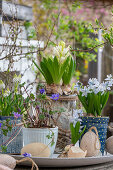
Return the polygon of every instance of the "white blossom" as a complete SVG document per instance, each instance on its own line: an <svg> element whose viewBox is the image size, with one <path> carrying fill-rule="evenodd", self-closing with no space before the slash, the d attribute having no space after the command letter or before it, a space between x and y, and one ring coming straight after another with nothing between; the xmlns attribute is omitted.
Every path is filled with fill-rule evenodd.
<svg viewBox="0 0 113 170"><path fill-rule="evenodd" d="M110 75L107 75L107 78L104 80L108 81L113 80L112 77L111 73Z"/></svg>
<svg viewBox="0 0 113 170"><path fill-rule="evenodd" d="M74 87L77 91L78 93L81 89L82 83L78 81L75 85Z"/></svg>
<svg viewBox="0 0 113 170"><path fill-rule="evenodd" d="M77 90L77 92L82 92L82 96L88 97L86 96L90 93L98 94L100 91L102 96L106 91L110 91L113 84L113 82L112 75L107 75L107 79L106 77L105 82L104 81L101 83L100 84L96 78L92 78L92 79L90 78L88 82L88 85L86 86L80 86L80 82L75 85L75 87Z"/></svg>
<svg viewBox="0 0 113 170"><path fill-rule="evenodd" d="M13 80L14 83L20 83L21 81L21 75L17 76L15 73Z"/></svg>
<svg viewBox="0 0 113 170"><path fill-rule="evenodd" d="M82 109L78 109L74 110L74 113L72 117L70 117L70 123L73 123L74 128L75 126L78 121L81 122L82 120L81 121L80 116L83 116L83 112Z"/></svg>
<svg viewBox="0 0 113 170"><path fill-rule="evenodd" d="M92 92L86 87L88 86L84 86L84 87L85 88L81 89L82 95L83 96L87 97L87 94Z"/></svg>
<svg viewBox="0 0 113 170"><path fill-rule="evenodd" d="M66 59L70 54L69 52L70 48L69 45L66 49L65 46L65 42L61 41L60 41L58 45L59 46L54 47L53 49L53 53L57 58L58 56L58 58L61 63L65 61Z"/></svg>
<svg viewBox="0 0 113 170"><path fill-rule="evenodd" d="M7 89L4 93L3 96L6 97L10 95L10 91L8 87Z"/></svg>

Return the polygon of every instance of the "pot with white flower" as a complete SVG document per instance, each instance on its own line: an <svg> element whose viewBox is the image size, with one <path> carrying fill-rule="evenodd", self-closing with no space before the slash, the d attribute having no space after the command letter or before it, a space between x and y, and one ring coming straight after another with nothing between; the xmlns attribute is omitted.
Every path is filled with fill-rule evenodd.
<svg viewBox="0 0 113 170"><path fill-rule="evenodd" d="M46 82L46 93L49 94L59 93L60 95L64 94L66 95L71 93L71 87L70 85L72 77L75 71L76 66L75 61L72 57L72 56L69 51L70 51L70 47L68 46L66 49L65 44L63 41L60 41L58 45L59 46L54 47L53 50L53 54L47 57L43 57L43 59L40 64L40 68L33 60L33 62L38 69L44 77Z"/></svg>
<svg viewBox="0 0 113 170"><path fill-rule="evenodd" d="M77 108L74 114L70 119L70 123L71 137L71 144L76 145L80 145L78 144L80 139L86 128L86 127L85 125L83 129L82 130L80 126L82 119L81 121L80 116L82 116L82 112L83 113L81 109L77 110Z"/></svg>
<svg viewBox="0 0 113 170"><path fill-rule="evenodd" d="M24 100L23 96L19 93L20 88L19 87L20 80L20 76L15 75L13 80L14 86L13 90L11 91L7 88L5 91L5 85L2 81L1 79L0 84L0 94L1 92L0 99L0 122L1 126L0 131L0 150L2 151L6 150L7 153L20 153L21 149L23 145L23 141L21 127L18 125L17 127L16 125L20 123L21 123L22 114L23 114L25 110L24 105ZM11 139L13 141L10 143Z"/></svg>
<svg viewBox="0 0 113 170"><path fill-rule="evenodd" d="M87 132L90 127L94 126L96 127L98 132L101 145L101 149L100 150L103 155L104 153L105 145L107 130L108 123L109 121L109 117L102 117L102 111L104 108L108 100L109 96L109 92L113 83L112 75L107 75L107 77L104 82L100 83L98 81L96 78L89 79L88 84L87 86L83 86L80 82L77 83L75 87L76 88L78 93L78 97L83 106L86 111L86 114L80 118L82 119L81 125L84 126L86 125L86 129L85 132Z"/></svg>

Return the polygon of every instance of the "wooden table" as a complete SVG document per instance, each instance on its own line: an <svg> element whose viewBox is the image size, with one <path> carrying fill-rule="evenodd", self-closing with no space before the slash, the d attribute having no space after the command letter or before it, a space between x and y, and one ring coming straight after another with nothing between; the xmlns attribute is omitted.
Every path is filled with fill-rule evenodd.
<svg viewBox="0 0 113 170"><path fill-rule="evenodd" d="M40 168L39 166L39 170L113 170L113 162L110 162L108 163L95 165L91 166L77 167L73 168L75 167L70 168L72 167L68 168ZM23 166L18 166L14 169L17 170L31 170L31 167Z"/></svg>

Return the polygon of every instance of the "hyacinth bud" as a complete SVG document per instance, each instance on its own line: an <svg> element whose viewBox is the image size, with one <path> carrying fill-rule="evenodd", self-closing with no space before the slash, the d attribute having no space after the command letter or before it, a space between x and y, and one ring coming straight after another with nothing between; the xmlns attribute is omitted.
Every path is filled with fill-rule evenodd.
<svg viewBox="0 0 113 170"><path fill-rule="evenodd" d="M1 79L0 82L0 90L5 89L5 85Z"/></svg>

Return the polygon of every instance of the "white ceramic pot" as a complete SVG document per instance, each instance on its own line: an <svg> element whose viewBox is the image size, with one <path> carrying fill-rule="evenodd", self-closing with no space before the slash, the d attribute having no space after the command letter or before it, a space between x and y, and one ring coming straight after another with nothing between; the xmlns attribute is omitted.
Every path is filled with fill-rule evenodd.
<svg viewBox="0 0 113 170"><path fill-rule="evenodd" d="M31 143L38 142L48 145L48 147L49 147L51 151L51 155L53 154L55 149L58 135L58 127L54 127L56 128L23 128L23 144L24 146ZM51 136L53 131L54 135L54 143L51 147L51 143L52 139L50 139L52 138L48 139L47 135Z"/></svg>

